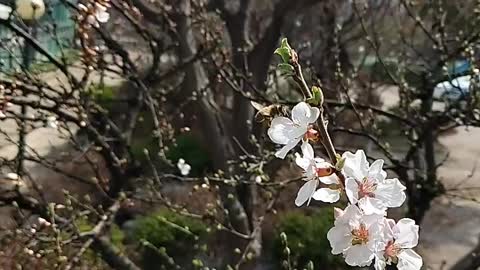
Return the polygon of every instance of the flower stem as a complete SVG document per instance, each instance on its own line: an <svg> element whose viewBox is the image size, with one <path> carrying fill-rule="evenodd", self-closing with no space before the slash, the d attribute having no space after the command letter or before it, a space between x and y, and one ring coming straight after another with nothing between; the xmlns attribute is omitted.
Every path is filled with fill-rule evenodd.
<svg viewBox="0 0 480 270"><path fill-rule="evenodd" d="M332 164L337 164L337 154L335 148L328 132L327 127L325 123L323 104L319 104L320 114L317 123L319 130L321 138L322 145L323 145ZM309 87L304 78L303 74L297 55L294 51L294 57L292 57L292 65L294 69L293 79L298 83L301 89L303 94L309 98L311 98L312 94ZM340 171L335 172L339 178L341 183L344 188L345 185L345 179L343 175Z"/></svg>

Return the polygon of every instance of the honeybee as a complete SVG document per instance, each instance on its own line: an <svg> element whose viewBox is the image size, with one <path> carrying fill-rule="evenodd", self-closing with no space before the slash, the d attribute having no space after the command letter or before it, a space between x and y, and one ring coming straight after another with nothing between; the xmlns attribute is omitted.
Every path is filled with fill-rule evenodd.
<svg viewBox="0 0 480 270"><path fill-rule="evenodd" d="M277 104L274 104L266 106L263 105L254 101L251 101L251 105L258 111L255 116L255 120L258 122L270 121L276 116L281 115L279 116L284 116L288 115L289 109L288 107Z"/></svg>

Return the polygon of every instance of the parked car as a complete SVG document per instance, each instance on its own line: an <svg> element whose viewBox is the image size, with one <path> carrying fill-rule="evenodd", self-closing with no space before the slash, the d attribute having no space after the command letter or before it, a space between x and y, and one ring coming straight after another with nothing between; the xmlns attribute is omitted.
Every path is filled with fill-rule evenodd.
<svg viewBox="0 0 480 270"><path fill-rule="evenodd" d="M434 99L455 102L459 101L463 99L469 94L472 77L471 75L467 75L461 76L448 81L444 81L439 83L435 86L433 95Z"/></svg>

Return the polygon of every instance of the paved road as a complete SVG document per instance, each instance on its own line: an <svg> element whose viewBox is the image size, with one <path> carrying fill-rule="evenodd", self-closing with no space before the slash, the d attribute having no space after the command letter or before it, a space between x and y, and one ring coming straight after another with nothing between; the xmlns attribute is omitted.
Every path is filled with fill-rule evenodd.
<svg viewBox="0 0 480 270"><path fill-rule="evenodd" d="M421 250L430 269L438 270L443 269L447 269L471 250L478 243L480 235L480 202L473 202L470 198L480 200L480 154L480 128L457 128L453 134L440 138L440 143L450 150L450 155L445 165L440 168L438 173L446 187L453 196L444 196L435 200L432 207L427 214L421 228Z"/></svg>
<svg viewBox="0 0 480 270"><path fill-rule="evenodd" d="M451 195L438 198L434 201L421 226L419 252L423 255L427 269L438 270L446 270L475 247L479 240L480 235L480 128L457 128L452 132L439 138L439 142L449 153L448 160L438 170L439 176ZM379 89L384 108L395 106L398 102L397 90L393 87ZM436 102L435 108L441 109L443 104ZM479 202L475 202L466 198L478 199Z"/></svg>

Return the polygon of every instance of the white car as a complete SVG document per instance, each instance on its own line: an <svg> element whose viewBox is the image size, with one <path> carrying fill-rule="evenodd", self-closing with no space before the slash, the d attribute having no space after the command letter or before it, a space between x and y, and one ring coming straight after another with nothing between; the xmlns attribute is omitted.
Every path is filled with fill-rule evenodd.
<svg viewBox="0 0 480 270"><path fill-rule="evenodd" d="M453 79L449 81L444 81L437 84L434 89L433 98L439 100L444 100L448 101L453 102L459 101L465 98L465 96L469 94L471 81L472 81L472 75L464 75L466 76L461 76Z"/></svg>

